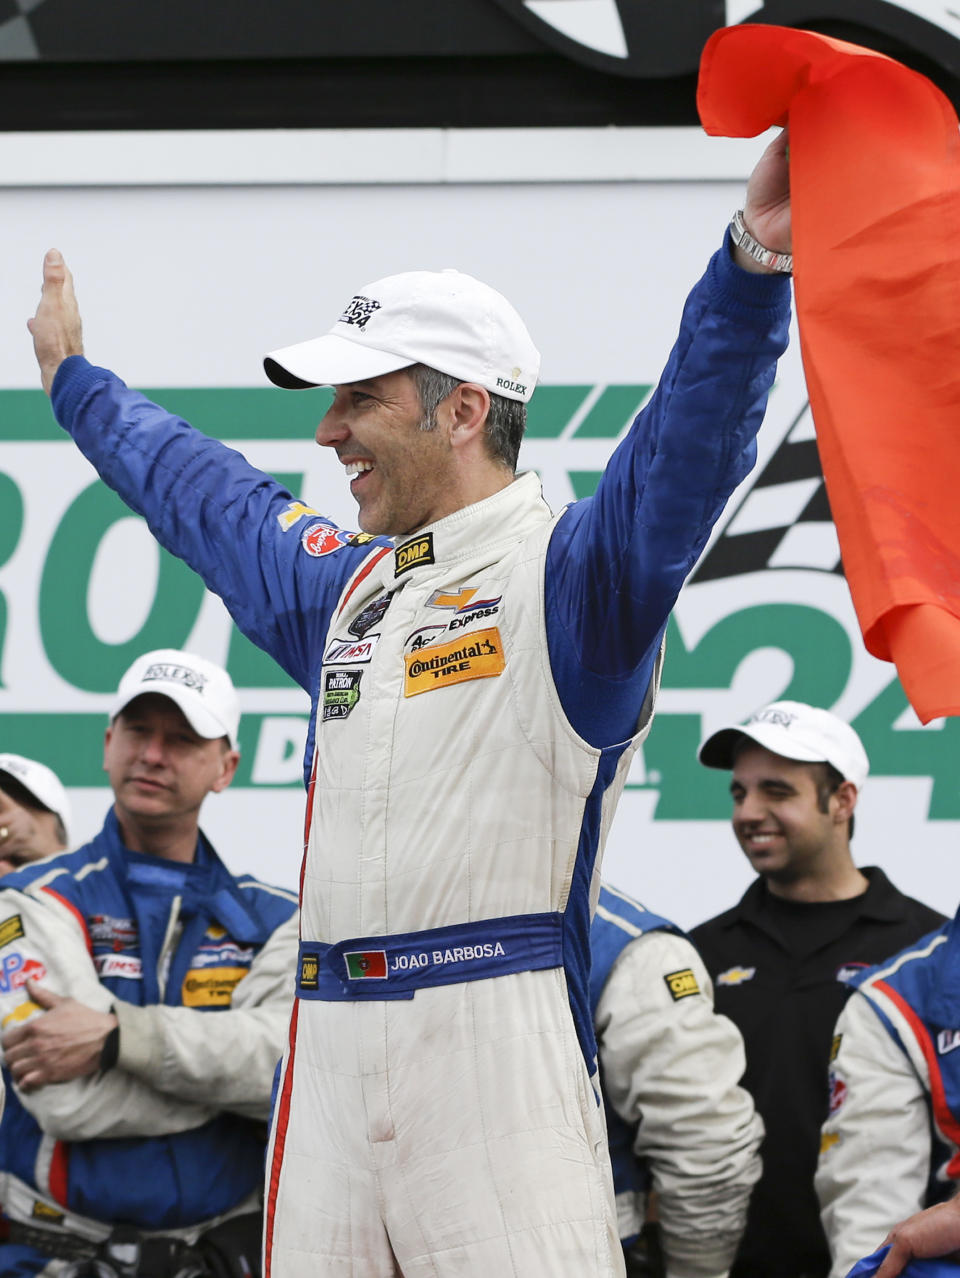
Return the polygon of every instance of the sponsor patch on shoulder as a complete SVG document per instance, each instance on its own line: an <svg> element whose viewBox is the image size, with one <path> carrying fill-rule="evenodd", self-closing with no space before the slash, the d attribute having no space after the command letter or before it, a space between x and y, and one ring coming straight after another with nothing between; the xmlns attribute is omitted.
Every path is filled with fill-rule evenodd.
<svg viewBox="0 0 960 1278"><path fill-rule="evenodd" d="M298 500L293 500L277 516L277 520L283 532L287 532L301 519L308 516L317 516L321 513Z"/></svg>
<svg viewBox="0 0 960 1278"><path fill-rule="evenodd" d="M322 557L335 552L351 544L351 540L356 534L338 528L326 522L318 522L310 525L301 535L301 546L310 555L314 557Z"/></svg>
<svg viewBox="0 0 960 1278"><path fill-rule="evenodd" d="M427 533L404 543L395 549L395 577L399 577L404 573L424 564L431 564L435 562L432 533Z"/></svg>
<svg viewBox="0 0 960 1278"><path fill-rule="evenodd" d="M828 1077L829 1095L829 1103L828 1112L831 1116L838 1112L846 1100L848 1090L846 1082L832 1069Z"/></svg>
<svg viewBox="0 0 960 1278"><path fill-rule="evenodd" d="M829 1063L832 1065L837 1058L841 1045L843 1034L835 1034L832 1039L829 1059Z"/></svg>
<svg viewBox="0 0 960 1278"><path fill-rule="evenodd" d="M664 975L664 980L672 998L676 1001L689 996L699 994L700 990L693 969L687 968Z"/></svg>
<svg viewBox="0 0 960 1278"><path fill-rule="evenodd" d="M27 957L20 951L15 950L4 955L0 964L0 993L6 994L18 989L22 989L28 980L41 981L45 978L47 973L44 965L39 959Z"/></svg>
<svg viewBox="0 0 960 1278"><path fill-rule="evenodd" d="M752 979L756 973L756 967L734 966L718 974L716 978L716 984L724 986L736 986Z"/></svg>
<svg viewBox="0 0 960 1278"><path fill-rule="evenodd" d="M444 644L433 644L423 650L404 654L405 674L404 697L410 697L448 685L471 680L500 676L505 668L504 648L498 628L493 627Z"/></svg>
<svg viewBox="0 0 960 1278"><path fill-rule="evenodd" d="M17 914L6 919L0 924L0 948L1 948L25 936L21 915Z"/></svg>

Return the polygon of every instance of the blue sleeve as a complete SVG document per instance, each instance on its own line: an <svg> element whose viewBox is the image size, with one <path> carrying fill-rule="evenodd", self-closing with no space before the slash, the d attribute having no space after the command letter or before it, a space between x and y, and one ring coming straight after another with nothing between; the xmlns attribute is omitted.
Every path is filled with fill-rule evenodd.
<svg viewBox="0 0 960 1278"><path fill-rule="evenodd" d="M546 624L551 667L565 713L576 731L595 747L626 741L635 731L670 611L728 498L755 463L757 436L779 356L787 345L790 310L787 277L746 273L734 263L726 241L686 301L679 334L657 389L612 456L594 496L571 505L558 521L548 548L545 585Z"/></svg>
<svg viewBox="0 0 960 1278"><path fill-rule="evenodd" d="M301 546L301 533L312 524L309 517L292 522L281 518L293 498L273 477L252 467L241 454L206 436L128 388L112 372L91 365L82 357L69 357L57 372L51 395L55 415L105 481L136 512L143 515L160 544L187 563L224 602L242 632L275 658L293 679L314 695L315 671L320 664L327 627L345 582L376 543L352 546L346 533L334 540L335 550L318 558L306 553Z"/></svg>

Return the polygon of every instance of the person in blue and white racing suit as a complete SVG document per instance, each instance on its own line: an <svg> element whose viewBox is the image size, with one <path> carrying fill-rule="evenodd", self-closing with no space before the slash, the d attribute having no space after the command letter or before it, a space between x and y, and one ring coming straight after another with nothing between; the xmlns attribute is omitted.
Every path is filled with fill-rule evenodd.
<svg viewBox="0 0 960 1278"><path fill-rule="evenodd" d="M334 400L317 428L317 442L336 451L359 506L360 535L338 529L232 451L205 437L84 360L73 286L59 253L47 254L43 298L29 327L57 418L111 486L223 598L241 629L312 695L313 714L307 749L309 826L301 881L302 929L296 1000L271 1133L264 1270L272 1278L472 1274L615 1275L623 1273L602 1120L593 1085L595 1049L587 986L589 927L600 851L631 756L649 727L666 618L726 499L755 461L755 439L788 326L789 281L766 264L791 243L784 137L765 151L747 188L745 248L727 238L687 302L680 334L658 389L612 458L595 496L551 516L535 474L514 475L526 404L534 390L540 358L517 312L498 292L459 272L411 272L363 286L327 335L268 356L267 372L284 387L334 386Z"/></svg>
<svg viewBox="0 0 960 1278"><path fill-rule="evenodd" d="M746 1068L745 1044L731 1020L715 1012L711 979L693 943L671 921L653 913L612 885L603 882L591 929L591 995L620 1233L629 1268L644 1272L643 1244L634 1246L646 1220L648 1191L656 1191L658 1234L665 1278L726 1278L745 1226L751 1190L759 1177L763 1125L749 1093L738 1084Z"/></svg>
<svg viewBox="0 0 960 1278"><path fill-rule="evenodd" d="M77 850L30 864L0 879L0 1016L7 1100L0 1128L0 1199L7 1228L0 1243L0 1273L6 1278L120 1278L254 1278L259 1268L264 1154L272 1085L288 1023L298 942L296 896L247 876L231 874L197 826L205 797L230 785L238 762L239 702L227 672L193 653L162 649L140 656L123 678L110 713L103 758L115 799L100 833Z"/></svg>
<svg viewBox="0 0 960 1278"><path fill-rule="evenodd" d="M815 1184L833 1263L829 1278L844 1278L853 1263L876 1248L893 1225L921 1210L954 1197L960 1185L960 989L960 915L891 958L848 979L854 990L837 1021L830 1070L830 1112L823 1127Z"/></svg>

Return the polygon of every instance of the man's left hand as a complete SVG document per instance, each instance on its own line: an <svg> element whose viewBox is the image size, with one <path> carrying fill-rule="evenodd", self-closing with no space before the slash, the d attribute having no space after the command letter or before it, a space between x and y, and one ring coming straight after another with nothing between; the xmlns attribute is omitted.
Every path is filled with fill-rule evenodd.
<svg viewBox="0 0 960 1278"><path fill-rule="evenodd" d="M108 1034L117 1024L117 1017L111 1013L97 1011L72 998L58 995L32 980L26 983L26 991L30 999L45 1010L43 1015L31 1017L27 1022L10 1027L2 1036L4 1059L17 1086L25 1093L52 1083L61 1083L92 1074L98 1069L103 1046Z"/></svg>

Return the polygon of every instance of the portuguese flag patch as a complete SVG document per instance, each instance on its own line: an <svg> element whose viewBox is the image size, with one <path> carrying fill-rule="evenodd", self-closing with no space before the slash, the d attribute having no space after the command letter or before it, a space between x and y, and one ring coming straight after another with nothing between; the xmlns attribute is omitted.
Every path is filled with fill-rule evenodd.
<svg viewBox="0 0 960 1278"><path fill-rule="evenodd" d="M382 950L375 951L347 952L344 955L349 979L387 979L387 967L386 952Z"/></svg>

